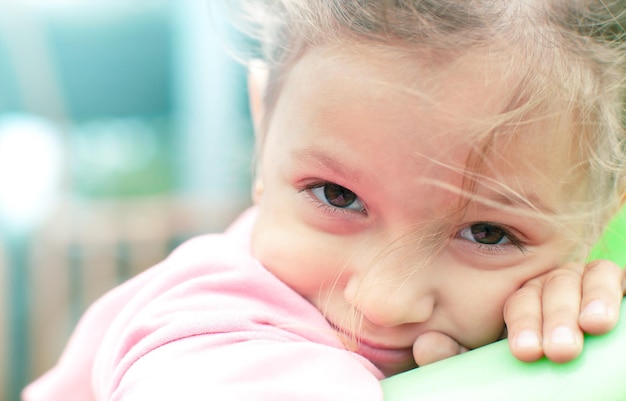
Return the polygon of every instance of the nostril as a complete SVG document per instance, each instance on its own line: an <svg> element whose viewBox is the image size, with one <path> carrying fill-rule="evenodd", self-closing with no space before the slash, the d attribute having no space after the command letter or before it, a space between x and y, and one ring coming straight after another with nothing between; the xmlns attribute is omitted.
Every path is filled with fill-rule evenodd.
<svg viewBox="0 0 626 401"><path fill-rule="evenodd" d="M381 327L389 327L397 325L397 321L401 320L400 310L390 304L389 300L372 292L366 293L362 290L358 291L354 291L354 286L348 285L345 290L345 299L353 308L369 322L373 325Z"/></svg>
<svg viewBox="0 0 626 401"><path fill-rule="evenodd" d="M361 311L366 319L373 324L380 327L393 327L398 325L402 318L394 311L388 308L372 307L363 307Z"/></svg>
<svg viewBox="0 0 626 401"><path fill-rule="evenodd" d="M368 298L367 302L362 302L356 306L366 319L375 325L382 327L392 327L407 324L422 323L428 321L432 316L434 309L434 300L430 297L425 297L416 302L413 300L409 301L389 294L388 296L376 299Z"/></svg>
<svg viewBox="0 0 626 401"><path fill-rule="evenodd" d="M433 313L435 304L435 299L431 291L424 289L420 290L413 287L405 286L391 288L378 281L376 285L365 285L353 276L344 289L344 297L346 301L369 321L373 324L382 327L390 327L410 323L421 323L429 320Z"/></svg>
<svg viewBox="0 0 626 401"><path fill-rule="evenodd" d="M430 319L434 313L435 307L435 300L434 296L425 296L420 298L413 308L411 308L409 313L410 315L409 319L412 322L424 322Z"/></svg>

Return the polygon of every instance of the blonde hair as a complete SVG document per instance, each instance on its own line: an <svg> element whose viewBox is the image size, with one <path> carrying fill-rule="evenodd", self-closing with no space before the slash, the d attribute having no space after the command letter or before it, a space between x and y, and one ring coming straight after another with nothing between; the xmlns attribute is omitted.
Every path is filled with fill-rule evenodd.
<svg viewBox="0 0 626 401"><path fill-rule="evenodd" d="M621 0L528 0L524 1L458 0L239 0L228 3L235 25L257 44L247 56L264 60L270 72L264 100L267 121L269 120L291 66L312 47L355 41L391 47L399 47L408 52L428 51L440 55L443 60L462 60L462 55L469 50L496 51L509 48L506 70L517 71L519 78L511 102L496 119L477 154L488 152L489 144L501 132L511 132L500 127L523 126L525 118L537 113L557 115L567 110L574 116L573 146L578 164L575 168L586 176L584 212L578 218L585 221L587 228L582 237L590 243L595 241L607 220L617 209L626 191L626 137L624 127L624 101L626 97L626 8Z"/></svg>

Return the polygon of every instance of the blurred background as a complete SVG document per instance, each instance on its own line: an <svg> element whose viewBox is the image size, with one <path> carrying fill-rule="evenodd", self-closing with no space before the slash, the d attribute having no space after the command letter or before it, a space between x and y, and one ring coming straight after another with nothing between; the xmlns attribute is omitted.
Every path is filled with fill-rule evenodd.
<svg viewBox="0 0 626 401"><path fill-rule="evenodd" d="M250 202L253 136L247 102L245 68L232 59L224 37L237 37L219 12L209 14L208 0L0 0L0 325L0 400L17 401L21 387L53 366L78 319L88 305L112 287L163 259L178 243L198 233L222 231Z"/></svg>

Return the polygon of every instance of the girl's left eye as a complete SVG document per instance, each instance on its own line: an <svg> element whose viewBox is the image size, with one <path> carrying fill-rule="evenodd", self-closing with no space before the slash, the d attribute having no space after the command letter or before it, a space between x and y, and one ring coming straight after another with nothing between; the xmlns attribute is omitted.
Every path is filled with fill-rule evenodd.
<svg viewBox="0 0 626 401"><path fill-rule="evenodd" d="M508 247L512 246L518 249L523 253L527 252L526 244L510 229L506 227L495 223L483 222L477 222L463 228L457 233L457 237L470 242L482 251L490 253L499 254Z"/></svg>
<svg viewBox="0 0 626 401"><path fill-rule="evenodd" d="M356 194L350 190L337 184L331 183L324 183L309 188L310 192L319 200L325 204L334 208L351 210L359 212L363 212L365 209L364 205Z"/></svg>
<svg viewBox="0 0 626 401"><path fill-rule="evenodd" d="M500 226L489 223L475 223L462 229L459 233L460 238L483 245L507 245L512 243L512 235L507 230Z"/></svg>

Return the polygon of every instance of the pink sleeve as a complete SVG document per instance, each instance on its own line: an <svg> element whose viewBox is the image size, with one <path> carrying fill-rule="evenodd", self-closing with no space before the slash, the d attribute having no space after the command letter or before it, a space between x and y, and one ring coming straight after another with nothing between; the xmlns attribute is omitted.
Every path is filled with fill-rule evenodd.
<svg viewBox="0 0 626 401"><path fill-rule="evenodd" d="M170 267L141 290L117 317L109 329L95 360L94 373L94 391L98 400L123 401L209 400L214 399L269 401L292 400L334 400L383 401L379 372L361 357L344 349L318 310L270 274L248 256L232 257L242 253L240 249L231 249L229 242L197 240L168 260ZM207 253L216 256L208 266L204 259Z"/></svg>
<svg viewBox="0 0 626 401"><path fill-rule="evenodd" d="M91 401L95 400L91 384L91 371L95 356L107 329L124 305L154 276L159 272L159 266L155 266L112 290L92 305L81 318L56 366L25 388L21 396L23 401Z"/></svg>
<svg viewBox="0 0 626 401"><path fill-rule="evenodd" d="M200 336L182 340L162 346L145 355L126 370L122 379L107 399L112 401L231 400L278 401L282 400L341 401L382 401L383 397L378 380L355 359L348 357L344 351L307 342L284 343L276 339L262 339L215 347L206 347Z"/></svg>

